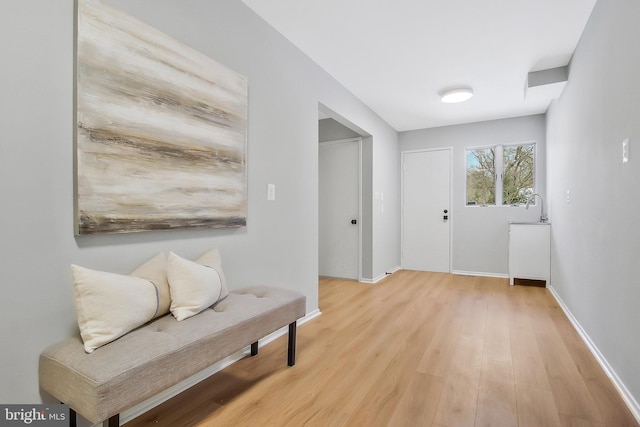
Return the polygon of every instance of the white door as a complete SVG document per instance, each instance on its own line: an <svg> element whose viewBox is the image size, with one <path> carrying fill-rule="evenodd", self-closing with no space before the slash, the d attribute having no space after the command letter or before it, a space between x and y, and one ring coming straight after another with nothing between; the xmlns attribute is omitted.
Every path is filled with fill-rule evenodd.
<svg viewBox="0 0 640 427"><path fill-rule="evenodd" d="M360 195L360 140L349 140L348 141L320 143L319 154L319 274L323 276L358 280L359 276L359 236L360 224L359 217Z"/></svg>
<svg viewBox="0 0 640 427"><path fill-rule="evenodd" d="M451 149L433 150L402 153L402 265L404 269L440 272L450 272L450 221Z"/></svg>

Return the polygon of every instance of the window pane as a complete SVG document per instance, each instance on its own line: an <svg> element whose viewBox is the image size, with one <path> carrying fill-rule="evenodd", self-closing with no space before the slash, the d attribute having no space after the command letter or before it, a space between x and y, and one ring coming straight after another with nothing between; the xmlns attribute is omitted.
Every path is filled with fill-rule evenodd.
<svg viewBox="0 0 640 427"><path fill-rule="evenodd" d="M495 148L483 148L477 149L467 150L467 173L466 177L467 185L467 205L495 205Z"/></svg>
<svg viewBox="0 0 640 427"><path fill-rule="evenodd" d="M529 144L525 145L504 147L503 154L503 204L507 205L516 204L525 204L528 198L534 191L534 144Z"/></svg>

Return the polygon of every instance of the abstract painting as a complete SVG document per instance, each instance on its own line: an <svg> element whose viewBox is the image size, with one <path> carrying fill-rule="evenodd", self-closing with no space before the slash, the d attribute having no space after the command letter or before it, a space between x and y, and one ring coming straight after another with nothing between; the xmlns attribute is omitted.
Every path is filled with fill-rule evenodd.
<svg viewBox="0 0 640 427"><path fill-rule="evenodd" d="M218 227L237 227L246 225L246 176L247 81L244 77L154 28L97 0L79 0L77 4L75 139L75 234L118 233L168 229Z"/></svg>

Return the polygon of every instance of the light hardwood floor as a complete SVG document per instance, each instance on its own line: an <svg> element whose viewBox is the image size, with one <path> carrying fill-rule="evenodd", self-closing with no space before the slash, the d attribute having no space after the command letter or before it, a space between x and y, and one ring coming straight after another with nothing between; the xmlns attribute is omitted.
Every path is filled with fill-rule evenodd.
<svg viewBox="0 0 640 427"><path fill-rule="evenodd" d="M321 316L299 327L297 362L294 368L286 367L286 336L263 347L255 358L247 357L127 424L128 427L157 426L433 426L610 427L639 426L609 380L546 288L508 286L508 280L400 270L376 285L333 279L321 279L319 289Z"/></svg>

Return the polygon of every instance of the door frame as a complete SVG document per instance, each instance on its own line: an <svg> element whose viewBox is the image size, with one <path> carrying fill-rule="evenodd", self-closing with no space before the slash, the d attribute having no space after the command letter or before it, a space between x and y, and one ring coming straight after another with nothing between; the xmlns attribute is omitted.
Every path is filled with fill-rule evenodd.
<svg viewBox="0 0 640 427"><path fill-rule="evenodd" d="M401 264L404 268L404 189L404 178L405 154L441 151L448 151L449 157L449 220L449 273L453 272L453 230L455 215L452 215L453 197L453 146L448 146L444 147L410 150L404 150L400 152L401 162L400 168L401 178L401 230Z"/></svg>
<svg viewBox="0 0 640 427"><path fill-rule="evenodd" d="M358 228L356 246L357 250L357 254L356 258L357 262L356 279L359 283L363 281L362 272L362 143L363 137L356 137L354 138L349 138L330 141L320 142L318 144L318 150L322 146L350 143L357 143L358 151L357 167L358 169L357 173L358 207L357 230ZM319 181L317 185L321 185ZM319 235L317 239L321 239Z"/></svg>

